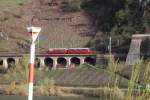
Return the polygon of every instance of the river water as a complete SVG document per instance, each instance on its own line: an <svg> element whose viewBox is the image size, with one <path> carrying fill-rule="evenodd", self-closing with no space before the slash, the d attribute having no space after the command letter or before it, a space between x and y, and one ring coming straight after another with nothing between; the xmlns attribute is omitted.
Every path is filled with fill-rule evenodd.
<svg viewBox="0 0 150 100"><path fill-rule="evenodd" d="M84 97L58 97L44 96L36 96L36 98L35 96L33 100L105 100L103 99L98 98ZM27 96L16 96L12 95L14 96L5 95L1 95L0 98L0 100L27 100L28 99Z"/></svg>

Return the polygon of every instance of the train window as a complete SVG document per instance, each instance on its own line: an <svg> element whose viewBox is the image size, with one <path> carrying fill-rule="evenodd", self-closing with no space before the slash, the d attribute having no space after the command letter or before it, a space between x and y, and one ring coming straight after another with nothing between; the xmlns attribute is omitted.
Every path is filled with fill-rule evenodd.
<svg viewBox="0 0 150 100"><path fill-rule="evenodd" d="M89 50L89 48L70 48L68 49L72 49L83 50Z"/></svg>
<svg viewBox="0 0 150 100"><path fill-rule="evenodd" d="M54 50L68 50L65 48L54 48Z"/></svg>

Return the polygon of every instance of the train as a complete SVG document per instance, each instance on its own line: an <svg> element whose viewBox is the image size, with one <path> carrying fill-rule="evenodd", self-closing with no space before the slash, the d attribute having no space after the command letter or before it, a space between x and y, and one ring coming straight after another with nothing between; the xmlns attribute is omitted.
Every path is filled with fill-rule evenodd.
<svg viewBox="0 0 150 100"><path fill-rule="evenodd" d="M89 54L93 52L89 49L91 48L49 48L47 52L49 54Z"/></svg>

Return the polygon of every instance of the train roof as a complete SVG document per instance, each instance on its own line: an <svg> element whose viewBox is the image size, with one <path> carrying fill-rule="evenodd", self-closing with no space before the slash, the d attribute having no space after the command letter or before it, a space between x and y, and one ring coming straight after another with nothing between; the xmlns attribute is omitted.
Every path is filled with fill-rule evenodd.
<svg viewBox="0 0 150 100"><path fill-rule="evenodd" d="M67 48L70 49L90 49L88 48Z"/></svg>
<svg viewBox="0 0 150 100"><path fill-rule="evenodd" d="M63 50L68 48L49 48L49 50Z"/></svg>
<svg viewBox="0 0 150 100"><path fill-rule="evenodd" d="M91 49L89 48L49 48L49 50L60 50L73 49Z"/></svg>

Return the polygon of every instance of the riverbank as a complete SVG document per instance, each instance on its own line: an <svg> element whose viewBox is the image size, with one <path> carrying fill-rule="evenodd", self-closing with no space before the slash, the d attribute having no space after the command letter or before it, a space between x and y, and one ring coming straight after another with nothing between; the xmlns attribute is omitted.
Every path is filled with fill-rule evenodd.
<svg viewBox="0 0 150 100"><path fill-rule="evenodd" d="M47 97L52 98L50 97L61 98L68 98L70 100L69 98L77 98L83 97L84 98L82 99L85 100L84 97L87 97L91 98L91 100L96 100L98 97L100 100L102 99L99 98L104 98L102 100L113 100L111 99L118 100L131 100L127 98L126 99L127 92L128 94L128 89L120 89L117 87L71 87L53 86L49 87L45 86L44 87L38 86L34 86L34 96L37 97ZM14 87L13 83L10 85L2 85L0 86L3 92L1 92L1 96L7 96L5 97L12 96L17 96L27 97L27 89L28 89L27 85L17 85ZM140 98L144 97L144 94L142 97L142 91L138 90L140 89L134 89L133 92L135 97L132 98ZM140 100L142 99L138 99Z"/></svg>
<svg viewBox="0 0 150 100"><path fill-rule="evenodd" d="M68 98L72 97L77 98L81 97L98 98L103 98L107 99L111 97L112 98L116 98L116 100L119 100L123 98L124 96L124 92L122 91L118 88L99 87L95 88L96 87L69 87L53 86L48 86L50 87L44 86L45 87L38 86L34 86L34 96L50 96L61 97L65 98L64 97ZM16 85L16 87L13 82L11 85L3 86L1 84L1 87L3 87L3 90L0 91L3 91L1 95L12 95L27 96L27 85L24 85L24 87L20 85Z"/></svg>

